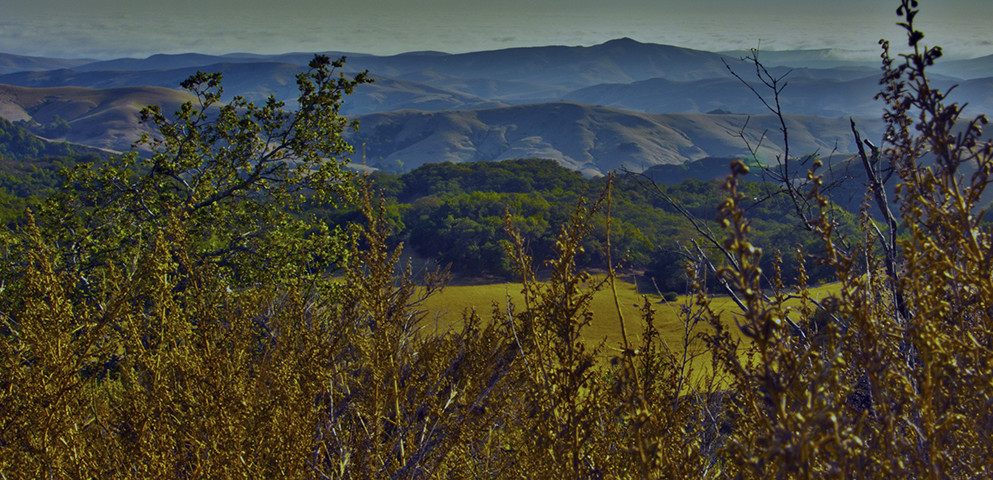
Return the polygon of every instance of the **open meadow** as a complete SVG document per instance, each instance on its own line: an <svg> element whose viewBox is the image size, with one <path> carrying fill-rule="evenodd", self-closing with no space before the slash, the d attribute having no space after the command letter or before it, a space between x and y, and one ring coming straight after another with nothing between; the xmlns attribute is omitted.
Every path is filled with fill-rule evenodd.
<svg viewBox="0 0 993 480"><path fill-rule="evenodd" d="M657 294L640 293L634 277L616 282L619 304L633 348L640 344L644 329L642 309L646 299L651 303L654 314L654 324L661 337L674 352L681 352L684 339L691 339L691 352L701 352L706 348L698 335L710 329L704 322L698 322L686 336L687 318L699 309L695 304L695 295L680 295L670 302ZM506 319L509 306L518 311L523 310L524 300L520 282L463 285L450 285L425 300L421 308L425 311L424 327L443 331L460 325L465 312L475 311L483 320ZM620 353L623 344L619 315L608 283L595 293L591 308L593 321L582 330L582 336L588 346L603 345L599 357L604 361ZM734 326L734 312L739 309L728 296L710 295L710 306L716 312L727 312L723 316L730 326ZM839 284L834 283L811 288L811 295L815 300L839 292ZM698 371L709 371L709 356L699 356L693 367ZM798 305L800 300L790 300L787 305ZM603 280L601 275L594 280Z"/></svg>

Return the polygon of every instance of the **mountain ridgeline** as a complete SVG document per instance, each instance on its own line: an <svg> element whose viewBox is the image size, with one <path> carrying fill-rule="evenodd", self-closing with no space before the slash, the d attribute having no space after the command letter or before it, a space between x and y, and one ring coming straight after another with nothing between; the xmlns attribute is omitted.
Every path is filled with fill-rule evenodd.
<svg viewBox="0 0 993 480"><path fill-rule="evenodd" d="M783 153L776 122L748 86L765 93L758 80L748 77L755 67L740 58L745 52L716 53L622 39L587 47L532 47L457 54L415 52L391 56L328 52L332 56L347 56L343 74L368 70L377 82L360 86L342 103L342 112L360 121L360 130L348 139L356 148L353 164L400 173L427 163L503 160L517 158L548 158L591 176L622 168L638 171L657 165L677 164L709 157L749 157L755 147L761 162ZM304 71L310 54L292 53L279 55L232 54L228 55L181 54L99 61L0 56L0 117L24 123L44 137L118 151L127 150L147 129L137 121L137 109L146 104L161 104L168 113L189 97L176 87L195 71L224 73L224 100L238 95L260 104L270 95L292 104L296 92L295 75ZM789 82L779 98L793 138L792 153L855 153L847 118L856 117L866 137L879 143L882 106L875 98L880 74L876 65L844 60L819 51L758 52L771 73ZM933 81L942 89L958 83L949 100L969 100L972 112L993 112L993 57L950 63ZM40 129L56 119L69 126L53 135ZM749 86L731 76L730 70L741 75Z"/></svg>

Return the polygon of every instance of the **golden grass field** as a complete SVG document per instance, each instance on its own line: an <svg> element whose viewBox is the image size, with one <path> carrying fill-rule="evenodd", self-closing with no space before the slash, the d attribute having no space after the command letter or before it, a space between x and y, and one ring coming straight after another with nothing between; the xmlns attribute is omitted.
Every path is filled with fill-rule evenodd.
<svg viewBox="0 0 993 480"><path fill-rule="evenodd" d="M432 296L425 302L424 307L428 313L427 322L437 321L439 328L447 328L461 320L464 311L475 309L482 319L492 319L495 303L502 312L506 312L509 300L519 312L523 307L522 286L518 283L494 283L496 284L447 286L441 293ZM606 347L616 347L622 343L618 313L608 285L595 294L592 307L593 323L584 329L584 336L588 343L595 344L605 340ZM647 295L656 310L656 326L667 340L678 338L682 335L682 327L677 318L681 306L692 300L687 297L681 297L675 302L666 302L656 295ZM644 296L638 293L634 283L618 281L618 296L629 334L640 335L642 329L641 310Z"/></svg>
<svg viewBox="0 0 993 480"><path fill-rule="evenodd" d="M422 306L426 313L424 324L427 328L446 330L460 323L464 312L474 309L484 321L493 319L494 305L498 306L502 316L506 315L508 302L512 302L518 311L524 307L521 283L493 283L477 285L452 285L428 298ZM674 351L681 352L685 336L685 327L680 312L696 310L693 296L680 295L675 301L667 302L658 295L639 293L635 283L619 280L617 284L617 294L632 347L639 346L643 327L641 308L646 297L652 303L654 311L654 323L662 338ZM623 344L619 318L609 283L595 294L592 306L593 322L583 330L583 336L589 346L604 344L600 356L605 360L616 355ZM714 296L711 300L711 308L717 312L729 311L725 321L733 323L731 312L737 309L732 300L725 296ZM695 334L709 330L704 321L700 322L691 333L691 350L699 352L703 349L703 342ZM837 292L837 285L829 284L811 289L811 297L820 298ZM702 356L693 362L694 368L709 370L709 356Z"/></svg>

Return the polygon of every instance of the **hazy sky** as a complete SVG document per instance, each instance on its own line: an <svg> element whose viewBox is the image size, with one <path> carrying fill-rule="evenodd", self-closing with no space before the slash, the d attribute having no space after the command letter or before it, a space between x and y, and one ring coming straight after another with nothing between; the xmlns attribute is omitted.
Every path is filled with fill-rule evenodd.
<svg viewBox="0 0 993 480"><path fill-rule="evenodd" d="M0 18L0 52L39 56L108 58L182 52L219 53L243 52L266 53L329 51L388 54L420 50L439 50L453 53L537 45L590 45L621 37L714 51L757 47L769 50L835 48L868 60L878 57L878 38L902 41L894 13L899 1L875 0L424 0L5 0ZM993 54L993 0L921 0L922 12L918 19L929 43L942 45L949 57L973 57Z"/></svg>

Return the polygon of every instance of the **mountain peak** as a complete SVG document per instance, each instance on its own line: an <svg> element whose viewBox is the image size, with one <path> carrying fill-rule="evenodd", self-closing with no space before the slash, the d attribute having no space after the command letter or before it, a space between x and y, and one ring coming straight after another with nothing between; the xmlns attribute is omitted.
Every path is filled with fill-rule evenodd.
<svg viewBox="0 0 993 480"><path fill-rule="evenodd" d="M643 46L647 44L637 41L629 37L624 37L616 39L610 40L600 45L600 46L605 47L628 47Z"/></svg>

